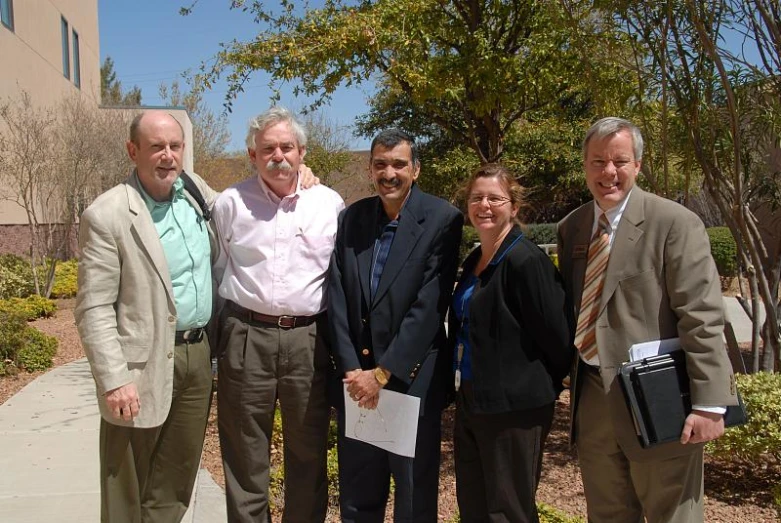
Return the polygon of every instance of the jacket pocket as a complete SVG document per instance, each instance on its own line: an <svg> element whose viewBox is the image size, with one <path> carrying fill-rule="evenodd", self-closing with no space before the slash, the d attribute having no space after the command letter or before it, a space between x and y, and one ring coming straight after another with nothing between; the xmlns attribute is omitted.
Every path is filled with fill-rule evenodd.
<svg viewBox="0 0 781 523"><path fill-rule="evenodd" d="M122 347L125 358L129 363L144 363L148 361L150 352L150 348L148 346L132 345L123 345Z"/></svg>

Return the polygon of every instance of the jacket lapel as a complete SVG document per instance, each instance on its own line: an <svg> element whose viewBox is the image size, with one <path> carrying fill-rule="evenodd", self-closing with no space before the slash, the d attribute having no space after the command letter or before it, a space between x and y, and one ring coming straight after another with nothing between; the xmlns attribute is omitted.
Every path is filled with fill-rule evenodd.
<svg viewBox="0 0 781 523"><path fill-rule="evenodd" d="M150 261L166 290L170 309L175 311L175 306L169 269L158 233L152 221L151 216L141 195L137 178L134 172L125 183L128 199L129 211L132 217L131 228L134 239Z"/></svg>
<svg viewBox="0 0 781 523"><path fill-rule="evenodd" d="M588 250L591 239L591 231L593 227L594 212L593 204L584 207L584 216L575 219L574 232L572 238L573 251L572 256L572 282L577 282L573 284L573 302L576 308L575 313L576 319L580 311L581 300L588 257ZM575 247L582 249L585 245L585 252L577 257L573 255Z"/></svg>
<svg viewBox="0 0 781 523"><path fill-rule="evenodd" d="M374 246L376 235L378 215L380 211L381 201L379 197L375 197L375 205L371 207L370 215L366 217L363 223L363 228L360 234L363 240L360 244L365 246L362 251L356 253L360 283L364 301L368 309L371 304L371 295L370 290L371 274Z"/></svg>
<svg viewBox="0 0 781 523"><path fill-rule="evenodd" d="M621 219L611 248L600 305L600 315L615 291L620 281L626 274L634 271L635 267L631 267L634 263L632 254L636 252L637 245L644 232L640 226L645 221L644 208L645 193L639 187L635 187L632 191Z"/></svg>
<svg viewBox="0 0 781 523"><path fill-rule="evenodd" d="M425 220L422 211L419 207L419 189L413 184L409 198L404 207L403 213L393 240L389 254L381 275L376 294L372 303L372 307L382 299L391 285L403 268L405 263L418 241L423 231L422 225Z"/></svg>

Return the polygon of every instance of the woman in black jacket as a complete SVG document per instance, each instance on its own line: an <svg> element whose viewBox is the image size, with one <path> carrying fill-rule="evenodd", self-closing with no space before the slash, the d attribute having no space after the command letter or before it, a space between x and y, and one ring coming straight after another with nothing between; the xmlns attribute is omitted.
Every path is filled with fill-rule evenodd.
<svg viewBox="0 0 781 523"><path fill-rule="evenodd" d="M523 236L517 221L522 190L510 171L498 164L487 164L479 168L468 181L465 190L469 219L479 235L480 244L464 262L462 275L456 288L450 313L450 333L454 342L454 376L457 408L454 435L457 496L462 522L538 522L535 495L540 476L543 447L552 423L555 402L574 356L572 307L568 306L560 275L545 253Z"/></svg>

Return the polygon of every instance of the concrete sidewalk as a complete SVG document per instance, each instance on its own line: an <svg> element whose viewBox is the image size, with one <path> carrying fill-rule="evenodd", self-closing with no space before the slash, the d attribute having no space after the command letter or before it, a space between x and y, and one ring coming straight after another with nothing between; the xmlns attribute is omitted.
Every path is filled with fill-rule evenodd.
<svg viewBox="0 0 781 523"><path fill-rule="evenodd" d="M36 379L0 407L0 516L0 521L7 523L87 523L100 521L98 445L99 417L93 381L86 358L57 368ZM199 474L191 507L183 521L187 523L222 523L226 521L224 493L203 468Z"/></svg>

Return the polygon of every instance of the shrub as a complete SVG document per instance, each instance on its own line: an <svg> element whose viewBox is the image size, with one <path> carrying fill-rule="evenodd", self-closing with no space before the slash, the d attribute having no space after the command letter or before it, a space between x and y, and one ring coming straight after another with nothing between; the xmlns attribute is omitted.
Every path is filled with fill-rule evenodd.
<svg viewBox="0 0 781 523"><path fill-rule="evenodd" d="M27 324L27 319L23 312L15 310L0 310L0 370L0 375L9 374L16 370L24 369L30 372L47 369L53 364L52 359L56 352L57 344L56 338L48 336Z"/></svg>
<svg viewBox="0 0 781 523"><path fill-rule="evenodd" d="M744 425L727 429L724 435L716 440L707 444L706 450L714 456L744 461L753 464L759 464L768 454L781 463L781 392L781 374L761 373L749 375L736 374L737 385L746 407L748 422Z"/></svg>
<svg viewBox="0 0 781 523"><path fill-rule="evenodd" d="M526 225L524 233L529 240L538 245L549 244L557 244L557 225L554 223L544 223L542 224L530 224Z"/></svg>
<svg viewBox="0 0 781 523"><path fill-rule="evenodd" d="M576 516L571 516L564 512L543 503L538 503L537 505L540 523L582 523L585 521L581 518Z"/></svg>
<svg viewBox="0 0 781 523"><path fill-rule="evenodd" d="M54 298L71 298L76 295L78 288L78 284L77 280L78 274L78 265L77 260L73 259L64 262L60 262L56 265L55 272L55 281L50 295Z"/></svg>
<svg viewBox="0 0 781 523"><path fill-rule="evenodd" d="M25 298L12 298L5 300L0 300L0 311L14 311L20 313L28 322L39 318L47 317L51 317L57 309L56 303L50 299L44 298L38 295L32 295Z"/></svg>
<svg viewBox="0 0 781 523"><path fill-rule="evenodd" d="M479 243L479 237L474 227L467 225L463 227L462 233L462 237L459 252L459 259L461 263L474 247L476 243Z"/></svg>
<svg viewBox="0 0 781 523"><path fill-rule="evenodd" d="M34 285L31 268L28 262L21 257L11 254L0 255L0 299L5 299L15 297L21 298L28 296L34 292Z"/></svg>
<svg viewBox="0 0 781 523"><path fill-rule="evenodd" d="M25 337L25 345L17 352L17 367L21 368L29 372L45 370L51 367L53 363L53 357L56 353L58 342L56 338L47 335L30 326L26 326L24 337Z"/></svg>
<svg viewBox="0 0 781 523"><path fill-rule="evenodd" d="M710 242L711 253L717 267L719 275L723 277L731 277L737 275L737 249L736 244L730 230L726 227L712 227L707 229Z"/></svg>

